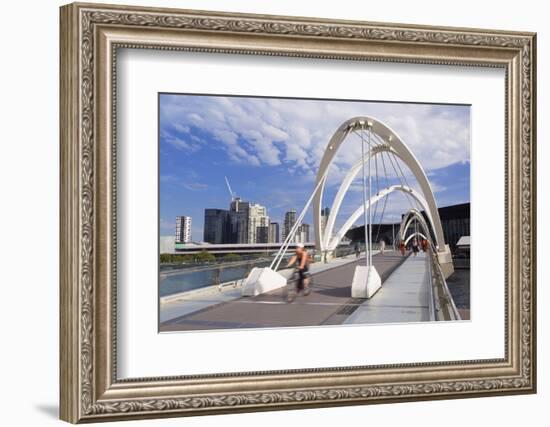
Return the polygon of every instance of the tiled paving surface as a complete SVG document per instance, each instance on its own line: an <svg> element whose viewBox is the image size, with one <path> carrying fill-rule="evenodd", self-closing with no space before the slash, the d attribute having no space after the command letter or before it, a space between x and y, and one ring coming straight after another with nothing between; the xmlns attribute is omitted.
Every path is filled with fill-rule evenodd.
<svg viewBox="0 0 550 427"><path fill-rule="evenodd" d="M197 311L176 317L161 323L160 331L204 330L208 329L249 328L296 326L315 326L325 324L341 324L349 315L350 306L357 306L365 301L351 299L351 284L355 268L358 263L363 263L365 259L358 259L312 275L313 279L312 292L307 296L298 296L294 302L290 304L286 302L286 287L266 294L253 297L243 297L210 305ZM379 254L373 255L373 261L383 281L404 260L398 252L387 252L383 255Z"/></svg>
<svg viewBox="0 0 550 427"><path fill-rule="evenodd" d="M343 323L348 324L357 324L430 321L429 305L430 293L430 280L426 254L421 252L415 257L410 255L405 262L396 269L373 298L366 301L351 314Z"/></svg>

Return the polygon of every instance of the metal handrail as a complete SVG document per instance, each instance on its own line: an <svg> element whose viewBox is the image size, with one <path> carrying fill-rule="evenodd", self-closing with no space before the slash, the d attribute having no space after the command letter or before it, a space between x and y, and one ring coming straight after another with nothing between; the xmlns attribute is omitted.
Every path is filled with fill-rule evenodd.
<svg viewBox="0 0 550 427"><path fill-rule="evenodd" d="M436 304L434 296L433 276L433 272L432 261L431 256L426 258L426 260L428 267L428 272L430 280L429 293L429 306L430 320L432 321L436 320L436 314L435 316L436 308ZM439 311L439 305L437 308L438 308Z"/></svg>
<svg viewBox="0 0 550 427"><path fill-rule="evenodd" d="M436 320L461 320L461 317L457 309L452 296L448 287L434 250L430 250L431 261L432 285L433 302Z"/></svg>

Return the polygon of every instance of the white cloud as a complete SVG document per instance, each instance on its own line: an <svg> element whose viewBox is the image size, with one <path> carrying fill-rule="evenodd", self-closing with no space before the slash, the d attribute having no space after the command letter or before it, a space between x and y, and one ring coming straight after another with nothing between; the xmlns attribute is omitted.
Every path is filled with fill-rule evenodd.
<svg viewBox="0 0 550 427"><path fill-rule="evenodd" d="M190 130L189 126L185 126L180 124L181 123L174 123L173 125L174 129L181 133L189 133L190 131Z"/></svg>
<svg viewBox="0 0 550 427"><path fill-rule="evenodd" d="M189 183L183 183L183 186L187 189L193 191L201 191L206 190L208 189L208 185L204 183L195 182L191 182Z"/></svg>
<svg viewBox="0 0 550 427"><path fill-rule="evenodd" d="M432 180L431 182L430 180L430 185L434 193L439 193L443 192L447 190L447 187L443 186Z"/></svg>
<svg viewBox="0 0 550 427"><path fill-rule="evenodd" d="M258 166L265 165L271 166L282 165L294 173L313 178L330 139L334 132L342 122L350 118L363 115L375 117L392 128L411 149L427 173L454 163L470 161L469 108L464 106L450 106L419 104L375 103L257 98L220 97L173 95L162 97L161 121L168 127L194 136L193 128L199 129L222 143L230 161ZM350 136L339 149L329 176L329 184L337 184L351 166L361 157L361 145L358 136ZM167 142L184 149L189 149L191 140L174 138ZM401 167L409 180L414 181L406 167ZM190 149L198 149L202 145L194 144ZM387 163L388 170L393 170Z"/></svg>
<svg viewBox="0 0 550 427"><path fill-rule="evenodd" d="M290 143L286 145L286 153L285 160L295 163L300 167L307 168L307 164L308 156L307 152L301 147L297 144Z"/></svg>
<svg viewBox="0 0 550 427"><path fill-rule="evenodd" d="M163 138L167 143L180 150L190 152L194 152L200 149L200 144L187 141L178 137L172 136L168 134L164 134Z"/></svg>
<svg viewBox="0 0 550 427"><path fill-rule="evenodd" d="M236 133L228 130L222 130L214 129L212 132L215 138L229 146L231 146L237 144L238 136Z"/></svg>
<svg viewBox="0 0 550 427"><path fill-rule="evenodd" d="M263 134L256 130L247 130L242 132L242 136L254 147L260 159L265 163L271 166L277 165L281 164L280 157L280 152L278 148L267 138Z"/></svg>
<svg viewBox="0 0 550 427"><path fill-rule="evenodd" d="M189 113L187 117L190 122L196 125L202 125L204 121L202 117L198 114L196 113Z"/></svg>
<svg viewBox="0 0 550 427"><path fill-rule="evenodd" d="M266 123L262 123L261 125L261 129L264 136L274 141L284 141L288 139L288 134L282 130L276 127Z"/></svg>

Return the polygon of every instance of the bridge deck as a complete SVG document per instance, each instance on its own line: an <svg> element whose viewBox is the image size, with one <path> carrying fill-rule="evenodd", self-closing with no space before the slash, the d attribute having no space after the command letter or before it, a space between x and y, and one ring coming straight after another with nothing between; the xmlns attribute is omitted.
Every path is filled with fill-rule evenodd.
<svg viewBox="0 0 550 427"><path fill-rule="evenodd" d="M291 304L286 302L286 289L279 289L266 294L253 297L244 297L212 305L200 310L165 321L160 326L161 331L203 330L210 329L278 327L291 326L314 326L326 324L341 324L348 318L351 312L365 301L350 298L350 289L355 267L359 263L364 263L364 257L357 261L351 262L313 274L313 284L311 294L306 297L300 296ZM373 256L373 262L384 281L404 260L398 252L387 252L383 255L379 254Z"/></svg>
<svg viewBox="0 0 550 427"><path fill-rule="evenodd" d="M366 301L351 314L343 323L347 324L357 324L430 321L430 312L429 303L431 296L429 271L427 267L427 254L420 252L416 257L411 256L391 274L377 294L371 299Z"/></svg>

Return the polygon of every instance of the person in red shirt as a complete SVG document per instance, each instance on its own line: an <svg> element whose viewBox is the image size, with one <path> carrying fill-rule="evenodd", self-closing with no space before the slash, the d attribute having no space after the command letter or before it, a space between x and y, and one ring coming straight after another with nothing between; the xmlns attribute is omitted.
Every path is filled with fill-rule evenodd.
<svg viewBox="0 0 550 427"><path fill-rule="evenodd" d="M429 246L428 244L428 240L426 239L422 239L421 245L422 247L423 252L427 252Z"/></svg>
<svg viewBox="0 0 550 427"><path fill-rule="evenodd" d="M406 250L405 244L403 240L401 240L400 243L399 248L402 255L403 257L405 254L405 248Z"/></svg>

